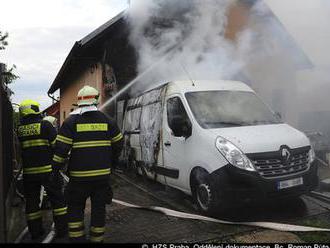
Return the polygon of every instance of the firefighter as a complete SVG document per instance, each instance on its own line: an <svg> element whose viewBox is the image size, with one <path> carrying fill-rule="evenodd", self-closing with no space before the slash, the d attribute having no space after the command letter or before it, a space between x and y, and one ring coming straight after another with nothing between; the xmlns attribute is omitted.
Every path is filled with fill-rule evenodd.
<svg viewBox="0 0 330 248"><path fill-rule="evenodd" d="M53 125L56 130L58 129L58 123L57 125L58 121L57 118L56 118L52 116L46 116L42 119L45 121L48 121L49 122Z"/></svg>
<svg viewBox="0 0 330 248"><path fill-rule="evenodd" d="M40 195L41 185L45 188L48 193L53 209L53 217L56 229L56 234L58 238L66 236L67 232L67 223L66 219L67 209L61 187L55 179L58 176L52 173L52 163L53 153L52 146L55 142L57 133L54 127L48 121L43 121L40 112L38 102L31 100L25 100L20 105L19 110L21 123L18 129L18 134L22 150L23 170L23 180L24 192L26 200L26 215L28 226L32 239L37 239L42 236L44 231L42 225L42 215L40 207Z"/></svg>
<svg viewBox="0 0 330 248"><path fill-rule="evenodd" d="M84 214L86 201L90 196L91 202L91 215L90 238L90 242L103 242L105 230L105 217L106 205L110 189L109 182L112 162L118 157L122 149L123 143L123 137L116 123L110 119L103 113L97 110L97 106L99 102L99 92L94 88L89 86L85 86L78 92L78 109L72 112L62 125L59 132L56 143L55 153L53 161L53 168L58 170L64 167L63 161L69 157L68 168L68 173L70 180L65 195L68 202L68 217L69 237L71 242L86 242L84 230Z"/></svg>
<svg viewBox="0 0 330 248"><path fill-rule="evenodd" d="M50 204L48 196L46 190L44 190L43 193L43 198L42 202L41 209L48 209L50 208ZM52 124L56 131L56 132L58 131L58 127L57 122L58 122L57 118L56 118L52 116L46 116L42 119L45 121L47 121ZM63 184L63 180L61 181L58 182L62 184ZM62 179L61 177L60 179Z"/></svg>

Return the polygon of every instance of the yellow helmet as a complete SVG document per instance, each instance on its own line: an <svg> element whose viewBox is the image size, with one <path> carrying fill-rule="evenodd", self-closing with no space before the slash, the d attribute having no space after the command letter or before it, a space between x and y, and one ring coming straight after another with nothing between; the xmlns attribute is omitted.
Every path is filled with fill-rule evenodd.
<svg viewBox="0 0 330 248"><path fill-rule="evenodd" d="M43 118L44 121L48 121L49 122L55 127L57 127L57 118L56 118L52 116L47 116Z"/></svg>
<svg viewBox="0 0 330 248"><path fill-rule="evenodd" d="M78 93L78 103L77 101L78 106L84 106L97 105L99 102L99 94L98 90L90 86L84 86Z"/></svg>
<svg viewBox="0 0 330 248"><path fill-rule="evenodd" d="M22 118L23 117L30 115L35 115L40 114L40 105L37 101L31 100L25 100L23 101L22 101L19 108L19 112Z"/></svg>

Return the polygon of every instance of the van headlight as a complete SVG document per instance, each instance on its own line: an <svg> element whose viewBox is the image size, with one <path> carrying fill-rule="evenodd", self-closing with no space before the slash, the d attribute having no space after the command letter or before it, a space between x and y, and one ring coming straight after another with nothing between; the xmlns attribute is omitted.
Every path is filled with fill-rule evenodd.
<svg viewBox="0 0 330 248"><path fill-rule="evenodd" d="M252 163L242 151L232 143L229 141L219 136L216 140L216 146L222 155L226 158L228 162L234 166L244 170L251 171L255 171L255 169Z"/></svg>
<svg viewBox="0 0 330 248"><path fill-rule="evenodd" d="M314 162L316 158L316 155L314 150L312 146L308 154L308 160L310 164Z"/></svg>

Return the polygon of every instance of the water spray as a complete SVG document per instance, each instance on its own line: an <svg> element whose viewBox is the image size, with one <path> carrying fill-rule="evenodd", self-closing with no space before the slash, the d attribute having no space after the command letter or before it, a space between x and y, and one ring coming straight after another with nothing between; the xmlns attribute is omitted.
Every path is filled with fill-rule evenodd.
<svg viewBox="0 0 330 248"><path fill-rule="evenodd" d="M124 87L113 96L104 103L104 104L98 109L102 111L103 110L120 96L128 90L134 85L142 78L151 71L157 66L165 61L180 45L177 45L173 47L169 49L168 49L164 56L160 58L157 62L151 65L144 71L140 74L133 80Z"/></svg>

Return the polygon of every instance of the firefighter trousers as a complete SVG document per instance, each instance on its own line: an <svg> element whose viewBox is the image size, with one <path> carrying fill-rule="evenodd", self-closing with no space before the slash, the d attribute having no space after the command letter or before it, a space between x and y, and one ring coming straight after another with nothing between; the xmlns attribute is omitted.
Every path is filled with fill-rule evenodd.
<svg viewBox="0 0 330 248"><path fill-rule="evenodd" d="M53 212L53 217L55 225L56 230L56 234L59 238L67 235L67 208L66 204L62 190L62 185L58 182L50 180L50 175L40 175L37 179L35 178L32 180L25 177L23 182L24 188L24 193L26 200L26 215L28 226L29 231L33 239L37 238L43 234L42 219L42 215L40 207L40 196L41 186L45 186L44 187L47 193L52 206Z"/></svg>
<svg viewBox="0 0 330 248"><path fill-rule="evenodd" d="M68 202L68 217L69 237L71 242L78 242L78 243L86 241L84 222L84 217L86 200L90 197L91 203L91 216L90 237L90 242L103 242L104 235L105 231L105 225L106 203L108 195L109 187L109 181L107 180L95 181L77 182L70 180L65 195Z"/></svg>

